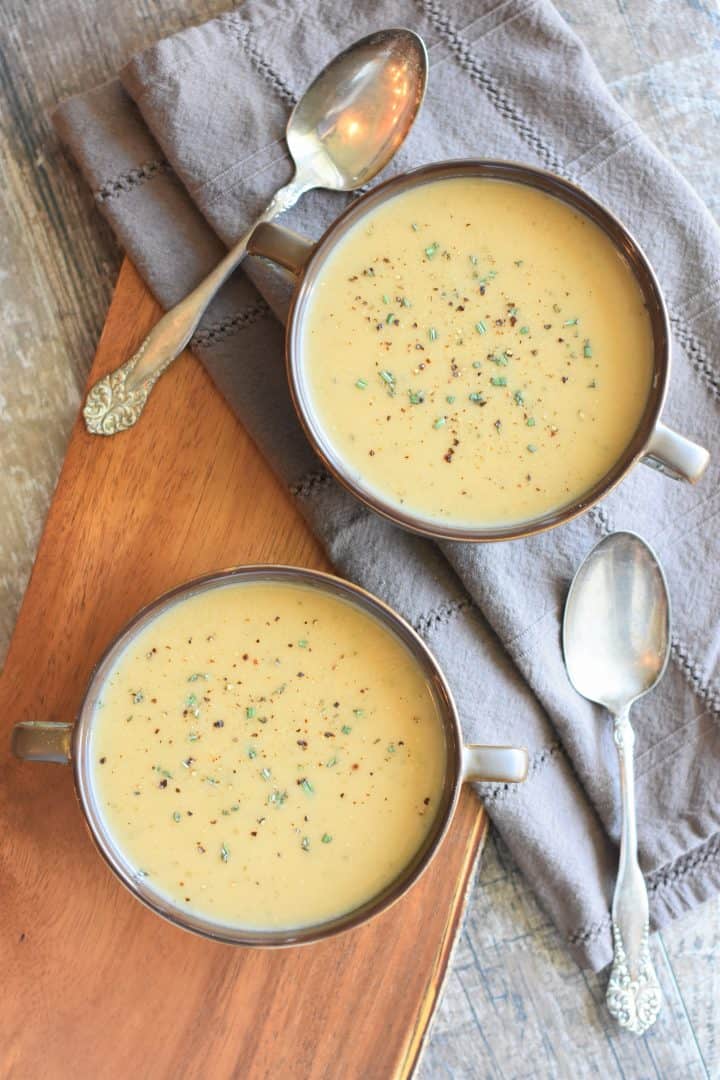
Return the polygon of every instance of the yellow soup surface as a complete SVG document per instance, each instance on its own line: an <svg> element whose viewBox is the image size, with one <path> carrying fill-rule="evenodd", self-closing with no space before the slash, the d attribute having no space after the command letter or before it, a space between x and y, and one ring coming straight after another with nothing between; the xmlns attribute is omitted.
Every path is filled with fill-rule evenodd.
<svg viewBox="0 0 720 1080"><path fill-rule="evenodd" d="M579 500L604 477L631 441L645 408L652 376L653 341L649 316L634 273L599 227L564 203L524 184L478 178L429 181L368 212L345 236L323 266L313 291L303 333L303 365L309 401L331 447L368 493L431 521L466 526L501 526L531 520Z"/></svg>
<svg viewBox="0 0 720 1080"><path fill-rule="evenodd" d="M250 582L221 586L189 598L158 615L124 651L106 681L94 719L91 748L94 786L107 827L128 860L156 891L183 909L226 925L258 929L294 928L315 924L354 909L377 894L404 869L421 846L432 826L443 785L446 752L442 723L433 694L416 659L388 628L353 604L312 586L275 582Z"/></svg>

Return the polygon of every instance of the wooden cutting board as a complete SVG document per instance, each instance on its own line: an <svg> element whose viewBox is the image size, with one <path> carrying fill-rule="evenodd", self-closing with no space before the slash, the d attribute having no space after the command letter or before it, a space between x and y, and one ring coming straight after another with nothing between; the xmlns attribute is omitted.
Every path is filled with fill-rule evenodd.
<svg viewBox="0 0 720 1080"><path fill-rule="evenodd" d="M328 568L323 554L293 504L198 363L186 354L158 385L137 429L109 440L89 436L77 419L0 685L0 966L3 1004L0 1010L0 1075L25 1078L218 1077L368 1080L407 1076L412 1071L441 987L474 861L485 835L486 820L476 797L466 788L448 838L428 872L408 896L368 925L322 944L274 952L219 945L179 930L148 911L120 886L95 852L76 801L69 767L18 762L8 754L11 726L20 719L66 720L75 714L94 663L114 635L141 604L191 576L242 562L273 561ZM130 263L124 264L90 378L91 382L133 352L160 312Z"/></svg>

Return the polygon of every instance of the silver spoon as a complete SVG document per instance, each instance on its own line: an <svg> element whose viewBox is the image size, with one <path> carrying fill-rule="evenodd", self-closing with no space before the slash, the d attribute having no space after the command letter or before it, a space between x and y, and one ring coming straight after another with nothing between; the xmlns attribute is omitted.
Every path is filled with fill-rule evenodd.
<svg viewBox="0 0 720 1080"><path fill-rule="evenodd" d="M365 37L337 56L316 78L290 114L285 138L296 168L292 180L278 191L250 228L208 276L182 301L165 314L130 359L97 382L90 390L83 412L88 432L110 436L136 424L155 382L187 345L209 303L246 254L247 242L256 225L291 208L302 194L316 187L348 192L365 184L386 166L408 134L423 101L427 77L427 53L423 40L409 29L384 30Z"/></svg>
<svg viewBox="0 0 720 1080"><path fill-rule="evenodd" d="M619 866L612 906L614 957L606 995L608 1009L622 1027L640 1035L654 1023L661 1008L661 992L649 952L649 910L646 886L638 863L633 763L634 733L629 720L630 705L656 686L667 666L670 642L670 604L665 577L655 553L639 536L629 532L616 532L598 543L577 571L567 597L563 627L564 660L571 683L582 696L605 707L614 717L613 735L619 758L622 816Z"/></svg>

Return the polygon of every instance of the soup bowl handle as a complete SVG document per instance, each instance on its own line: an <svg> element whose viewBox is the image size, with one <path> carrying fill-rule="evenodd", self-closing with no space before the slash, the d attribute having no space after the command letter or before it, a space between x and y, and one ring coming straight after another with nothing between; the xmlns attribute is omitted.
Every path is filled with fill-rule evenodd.
<svg viewBox="0 0 720 1080"><path fill-rule="evenodd" d="M673 479L693 483L700 479L708 465L711 456L707 450L662 424L658 422L654 429L641 462L654 468Z"/></svg>
<svg viewBox="0 0 720 1080"><path fill-rule="evenodd" d="M508 783L520 783L526 779L528 771L528 754L526 749L512 747L465 744L462 749L462 781L469 781Z"/></svg>
<svg viewBox="0 0 720 1080"><path fill-rule="evenodd" d="M69 723L34 721L23 721L14 726L11 739L12 754L21 759L63 764L68 764L71 759L71 742L73 725Z"/></svg>
<svg viewBox="0 0 720 1080"><path fill-rule="evenodd" d="M248 254L265 258L286 270L296 277L300 276L316 245L301 234L282 226L268 222L259 224L254 230L247 243Z"/></svg>

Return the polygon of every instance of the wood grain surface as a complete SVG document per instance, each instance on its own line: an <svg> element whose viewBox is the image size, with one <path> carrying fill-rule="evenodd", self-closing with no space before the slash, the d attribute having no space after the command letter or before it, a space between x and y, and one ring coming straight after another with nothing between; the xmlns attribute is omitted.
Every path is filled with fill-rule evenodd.
<svg viewBox="0 0 720 1080"><path fill-rule="evenodd" d="M382 1078L408 1075L417 1054L441 983L486 819L476 798L466 790L450 835L426 875L407 897L366 926L321 944L279 951L241 949L209 942L173 927L145 909L115 881L95 851L76 803L69 768L15 761L8 754L10 727L16 719L66 719L74 716L93 665L116 632L142 603L190 576L241 562L274 561L329 568L293 504L198 365L187 355L154 393L141 424L128 435L107 440L89 436L77 421L10 650L0 690L2 733L0 860L3 867L2 945L3 1009L0 1018L0 1074L4 1077L223 1077ZM91 375L92 380L135 349L159 312L130 264L125 263Z"/></svg>

